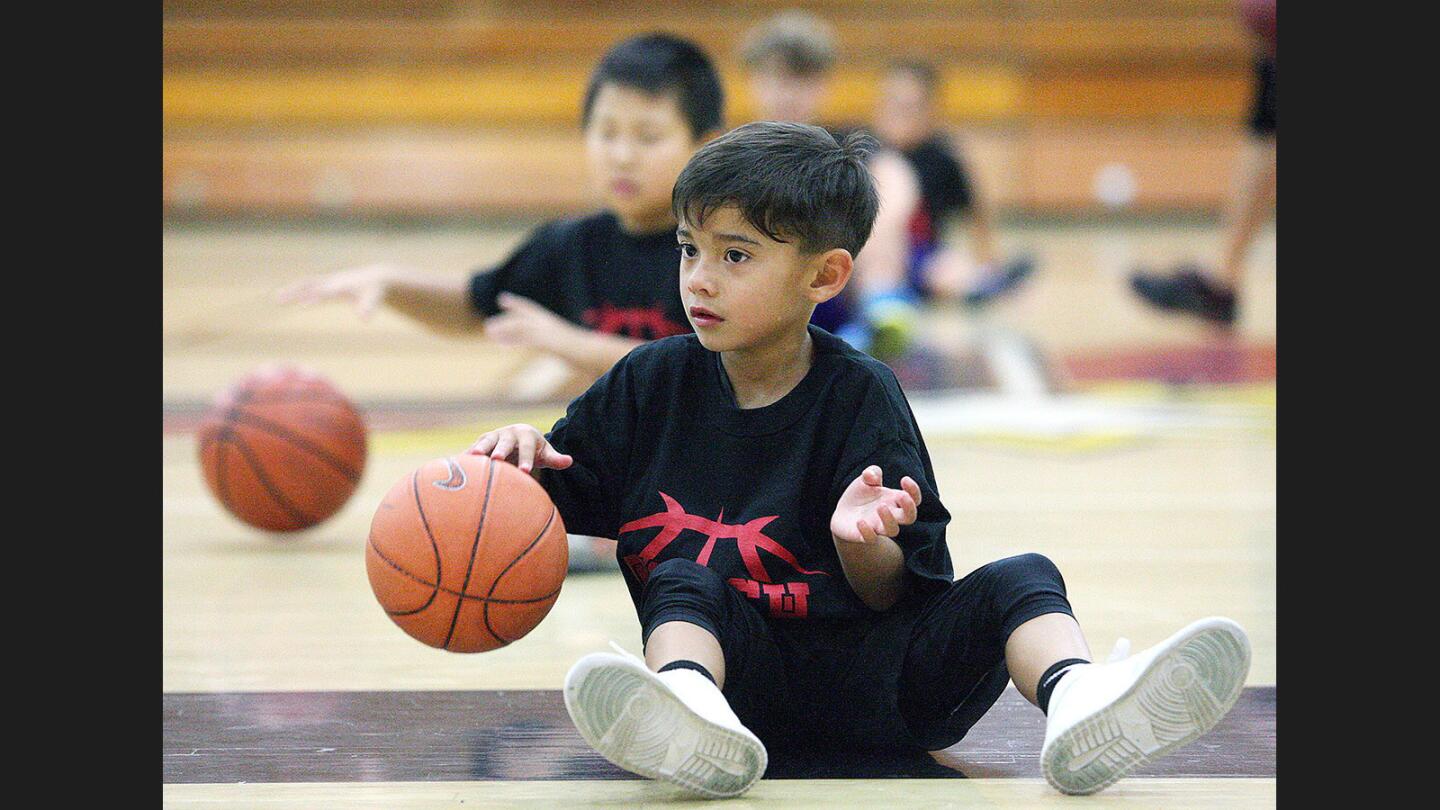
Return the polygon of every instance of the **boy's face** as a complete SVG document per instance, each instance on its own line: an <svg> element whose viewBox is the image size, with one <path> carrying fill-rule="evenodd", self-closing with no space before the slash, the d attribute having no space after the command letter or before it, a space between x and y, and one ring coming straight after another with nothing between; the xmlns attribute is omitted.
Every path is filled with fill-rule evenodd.
<svg viewBox="0 0 1440 810"><path fill-rule="evenodd" d="M909 73L902 71L893 71L886 76L881 85L880 99L877 104L874 125L881 138L897 148L904 150L919 144L928 136L933 128L933 102L922 83Z"/></svg>
<svg viewBox="0 0 1440 810"><path fill-rule="evenodd" d="M750 89L758 104L761 120L791 121L802 123L813 123L817 121L829 90L829 75L797 76L781 66L772 64L763 66L749 74Z"/></svg>
<svg viewBox="0 0 1440 810"><path fill-rule="evenodd" d="M752 348L807 322L816 303L809 284L823 258L802 254L796 242L779 243L754 228L734 206L711 210L702 227L682 219L676 232L680 248L680 293L689 319L701 343L713 352Z"/></svg>
<svg viewBox="0 0 1440 810"><path fill-rule="evenodd" d="M648 229L665 227L670 221L670 201L673 184L698 145L673 94L652 95L636 88L615 84L605 84L596 92L585 133L587 162L592 181L609 209L615 212L627 226Z"/></svg>

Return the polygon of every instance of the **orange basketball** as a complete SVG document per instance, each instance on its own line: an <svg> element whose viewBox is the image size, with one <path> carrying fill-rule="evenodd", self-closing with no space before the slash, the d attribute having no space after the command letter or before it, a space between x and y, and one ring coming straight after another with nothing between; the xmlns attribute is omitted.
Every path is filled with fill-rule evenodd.
<svg viewBox="0 0 1440 810"><path fill-rule="evenodd" d="M366 431L363 419L352 404L326 380L312 372L289 366L269 366L256 370L217 397L214 408L204 417L198 432L199 455L207 485L229 512L248 524L268 531L285 532L309 528L329 518L345 504L358 484L366 462Z"/></svg>
<svg viewBox="0 0 1440 810"><path fill-rule="evenodd" d="M365 555L371 589L390 618L408 634L427 645L455 652L484 652L502 647L526 635L546 616L557 599L567 569L568 547L563 520L542 486L513 465L473 454L433 460L392 486L373 518Z"/></svg>

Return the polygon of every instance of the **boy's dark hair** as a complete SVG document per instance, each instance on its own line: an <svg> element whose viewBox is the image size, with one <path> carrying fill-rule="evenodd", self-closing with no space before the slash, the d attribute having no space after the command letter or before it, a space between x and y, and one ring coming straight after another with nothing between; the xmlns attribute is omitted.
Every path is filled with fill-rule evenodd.
<svg viewBox="0 0 1440 810"><path fill-rule="evenodd" d="M802 11L794 10L779 14L747 34L741 49L741 57L746 66L753 70L777 66L790 75L801 77L811 77L826 73L836 61L836 38L832 27L818 17Z"/></svg>
<svg viewBox="0 0 1440 810"><path fill-rule="evenodd" d="M854 132L841 143L822 127L790 122L759 122L743 125L699 149L680 173L672 193L672 210L678 221L700 225L713 210L733 204L751 225L777 242L799 241L801 252L812 254L843 247L855 257L868 240L878 207L878 196L866 163L877 142L865 133Z"/></svg>
<svg viewBox="0 0 1440 810"><path fill-rule="evenodd" d="M652 95L673 94L695 140L722 125L724 100L720 79L707 55L696 45L682 38L662 33L653 33L630 38L615 45L603 56L590 77L582 106L582 126L588 125L596 95L605 84L612 84L634 88Z"/></svg>
<svg viewBox="0 0 1440 810"><path fill-rule="evenodd" d="M901 73L908 75L921 85L925 92L927 97L934 97L939 86L939 73L933 64L919 59L906 58L893 60L887 65L888 72Z"/></svg>

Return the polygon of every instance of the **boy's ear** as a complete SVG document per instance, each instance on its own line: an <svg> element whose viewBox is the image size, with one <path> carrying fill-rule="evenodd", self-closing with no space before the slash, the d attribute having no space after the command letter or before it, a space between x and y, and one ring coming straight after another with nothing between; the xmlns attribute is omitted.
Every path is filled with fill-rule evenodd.
<svg viewBox="0 0 1440 810"><path fill-rule="evenodd" d="M822 303L840 294L848 283L853 272L853 258L847 249L836 248L825 252L818 258L819 266L811 280L808 291L810 299L817 304Z"/></svg>

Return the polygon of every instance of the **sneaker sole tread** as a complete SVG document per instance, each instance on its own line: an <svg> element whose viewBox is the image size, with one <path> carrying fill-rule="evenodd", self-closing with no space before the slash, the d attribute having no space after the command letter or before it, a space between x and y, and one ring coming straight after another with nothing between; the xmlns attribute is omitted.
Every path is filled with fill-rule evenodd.
<svg viewBox="0 0 1440 810"><path fill-rule="evenodd" d="M1155 659L1119 699L1060 734L1042 754L1042 769L1048 782L1063 793L1085 795L1107 787L1143 763L1165 755L1203 736L1223 718L1241 694L1250 659L1248 641L1228 626L1203 626Z"/></svg>
<svg viewBox="0 0 1440 810"><path fill-rule="evenodd" d="M664 687L638 671L622 665L598 665L584 673L573 688L566 686L566 705L583 738L608 760L629 772L676 785L709 798L727 798L745 793L764 772L768 759L762 745L744 735L705 720ZM671 747L690 746L687 754L674 754Z"/></svg>

